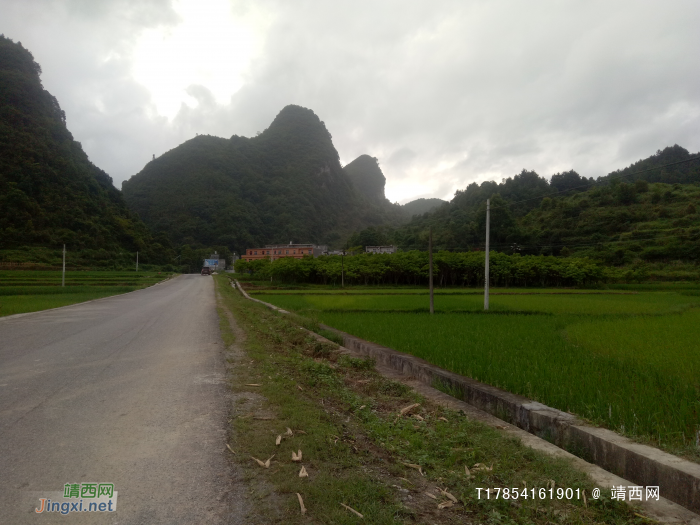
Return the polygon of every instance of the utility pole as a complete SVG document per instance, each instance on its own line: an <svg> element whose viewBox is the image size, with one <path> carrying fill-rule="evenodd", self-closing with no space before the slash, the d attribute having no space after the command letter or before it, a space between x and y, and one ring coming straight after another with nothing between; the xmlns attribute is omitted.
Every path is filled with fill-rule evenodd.
<svg viewBox="0 0 700 525"><path fill-rule="evenodd" d="M432 227L430 227L429 232L429 273L430 307L430 314L432 315L434 312L434 307L433 284L433 267L432 244Z"/></svg>
<svg viewBox="0 0 700 525"><path fill-rule="evenodd" d="M63 246L63 256L62 275L62 287L65 287L65 258L66 254L65 243Z"/></svg>
<svg viewBox="0 0 700 525"><path fill-rule="evenodd" d="M138 257L139 253L137 250L136 263L136 272L138 272Z"/></svg>
<svg viewBox="0 0 700 525"><path fill-rule="evenodd" d="M490 235L490 199L487 199L486 212L486 233L485 256L485 277L484 300L484 310L489 310L489 267Z"/></svg>
<svg viewBox="0 0 700 525"><path fill-rule="evenodd" d="M341 253L341 288L344 288L344 261L345 249L343 249Z"/></svg>

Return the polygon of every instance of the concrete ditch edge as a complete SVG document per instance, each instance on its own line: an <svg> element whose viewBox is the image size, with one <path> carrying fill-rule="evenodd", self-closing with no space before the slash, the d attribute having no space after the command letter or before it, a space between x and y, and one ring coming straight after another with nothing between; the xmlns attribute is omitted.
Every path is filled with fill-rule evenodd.
<svg viewBox="0 0 700 525"><path fill-rule="evenodd" d="M652 447L636 443L609 430L586 425L573 415L442 369L421 359L356 337L326 325L320 325L323 329L336 333L341 336L347 349L374 359L377 363L413 378L430 387L449 392L451 396L550 443L588 462L597 465L614 476L628 480L640 486L658 486L663 497L692 512L691 522L700 524L700 482L700 465L677 457ZM236 281L237 286L245 297L281 313L290 313L273 305L249 296Z"/></svg>

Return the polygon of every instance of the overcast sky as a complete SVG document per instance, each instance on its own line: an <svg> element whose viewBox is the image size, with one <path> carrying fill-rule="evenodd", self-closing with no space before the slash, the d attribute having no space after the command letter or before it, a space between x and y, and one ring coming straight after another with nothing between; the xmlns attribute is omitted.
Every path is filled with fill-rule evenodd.
<svg viewBox="0 0 700 525"><path fill-rule="evenodd" d="M67 125L94 163L112 175L116 186L141 170L153 154L159 155L199 133L228 137L234 134L248 136L265 129L286 104L298 104L313 110L327 125L344 165L365 152L378 158L387 180L387 198L400 202L431 196L447 199L471 182L505 178L528 168L546 176L572 168L586 176L598 177L676 143L696 153L700 148L700 4L697 0L457 1L149 0L0 0L0 32L28 48L43 68L43 85L58 99L67 116Z"/></svg>

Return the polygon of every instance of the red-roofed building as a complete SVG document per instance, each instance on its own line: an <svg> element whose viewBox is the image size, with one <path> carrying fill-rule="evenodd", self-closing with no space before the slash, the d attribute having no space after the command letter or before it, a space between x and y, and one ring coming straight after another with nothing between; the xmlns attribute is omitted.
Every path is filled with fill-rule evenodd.
<svg viewBox="0 0 700 525"><path fill-rule="evenodd" d="M264 259L274 260L285 257L289 257L301 259L305 256L311 256L315 257L327 253L327 247L323 245L320 246L311 244L290 244L284 245L267 245L263 248L252 248L246 249L245 253L241 257L243 260L248 261Z"/></svg>

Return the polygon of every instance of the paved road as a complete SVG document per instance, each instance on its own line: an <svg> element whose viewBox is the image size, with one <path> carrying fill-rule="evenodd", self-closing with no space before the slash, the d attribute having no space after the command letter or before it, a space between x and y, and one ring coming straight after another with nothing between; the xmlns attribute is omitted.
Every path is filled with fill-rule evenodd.
<svg viewBox="0 0 700 525"><path fill-rule="evenodd" d="M79 305L0 320L0 524L73 523L166 524L225 523L238 521L232 514L231 471L224 452L228 407L222 345L219 333L212 277L182 276L144 290ZM118 492L117 511L111 514L79 513L67 516L34 512L45 493L62 491L65 483L110 482Z"/></svg>

